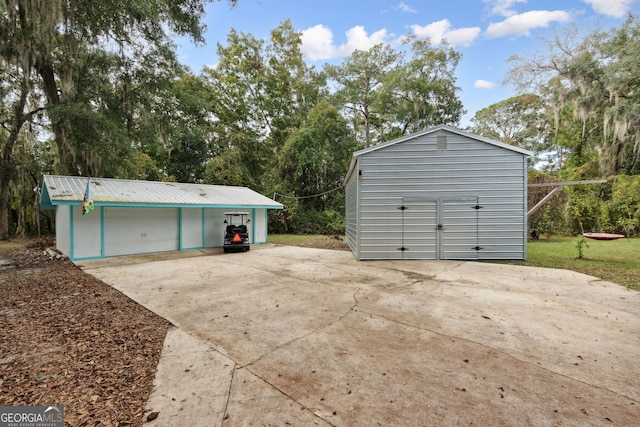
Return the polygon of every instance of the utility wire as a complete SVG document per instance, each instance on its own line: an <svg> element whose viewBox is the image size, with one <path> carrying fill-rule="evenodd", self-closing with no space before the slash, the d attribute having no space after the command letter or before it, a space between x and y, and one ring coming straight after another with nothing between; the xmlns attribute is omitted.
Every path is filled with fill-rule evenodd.
<svg viewBox="0 0 640 427"><path fill-rule="evenodd" d="M296 200L312 198L321 196L341 189L345 186L344 185L340 185L340 186L324 192L312 195L306 196L295 196L287 195L275 192L274 191L274 195L273 200L275 200L277 195L284 198L296 199Z"/></svg>

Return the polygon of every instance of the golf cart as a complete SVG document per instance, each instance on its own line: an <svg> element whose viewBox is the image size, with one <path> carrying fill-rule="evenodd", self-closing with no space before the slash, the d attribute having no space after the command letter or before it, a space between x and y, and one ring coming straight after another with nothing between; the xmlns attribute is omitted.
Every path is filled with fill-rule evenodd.
<svg viewBox="0 0 640 427"><path fill-rule="evenodd" d="M250 251L250 243L247 225L250 221L248 212L226 212L224 223L226 225L225 230L223 248L225 253L232 251Z"/></svg>

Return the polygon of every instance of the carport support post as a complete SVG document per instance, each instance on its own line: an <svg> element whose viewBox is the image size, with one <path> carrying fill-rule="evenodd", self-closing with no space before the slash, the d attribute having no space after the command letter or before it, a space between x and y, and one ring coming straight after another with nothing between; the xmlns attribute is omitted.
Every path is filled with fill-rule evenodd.
<svg viewBox="0 0 640 427"><path fill-rule="evenodd" d="M527 215L531 215L534 213L541 207L550 199L560 190L564 188L563 186L558 186L555 188L550 192L532 208L531 209L527 214Z"/></svg>
<svg viewBox="0 0 640 427"><path fill-rule="evenodd" d="M541 206L545 203L558 191L567 185L575 185L598 184L607 183L607 180L604 179L599 180L586 180L576 181L558 182L536 183L532 184L528 184L528 188L545 187L551 186L556 187L527 213L530 215L537 211Z"/></svg>

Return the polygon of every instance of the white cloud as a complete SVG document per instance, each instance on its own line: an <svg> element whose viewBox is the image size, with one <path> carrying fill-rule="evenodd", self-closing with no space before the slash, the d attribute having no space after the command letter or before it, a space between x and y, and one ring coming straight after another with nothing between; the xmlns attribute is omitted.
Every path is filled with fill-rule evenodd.
<svg viewBox="0 0 640 427"><path fill-rule="evenodd" d="M442 19L444 20L434 22L425 26L416 25L412 25L411 29L414 34L420 38L429 38L432 44L438 45L442 40L446 40L453 46L459 45L468 46L477 38L481 31L480 27L470 27L451 30L451 22L447 19Z"/></svg>
<svg viewBox="0 0 640 427"><path fill-rule="evenodd" d="M449 31L446 34L446 38L449 43L453 46L460 45L466 47L470 45L479 35L481 31L480 27L468 27Z"/></svg>
<svg viewBox="0 0 640 427"><path fill-rule="evenodd" d="M516 14L517 12L512 9L513 6L518 3L526 3L527 0L483 0L484 3L489 4L490 15L496 15L508 17Z"/></svg>
<svg viewBox="0 0 640 427"><path fill-rule="evenodd" d="M306 57L313 61L332 58L335 54L335 46L333 43L333 35L330 29L323 25L320 24L302 31L301 36L302 45L301 50Z"/></svg>
<svg viewBox="0 0 640 427"><path fill-rule="evenodd" d="M425 26L415 25L411 25L412 32L417 36L421 38L429 38L432 42L437 43L445 38L445 34L451 25L447 18L442 20L434 22Z"/></svg>
<svg viewBox="0 0 640 427"><path fill-rule="evenodd" d="M483 89L491 89L495 87L495 83L485 80L480 79L480 80L475 81L473 85L474 88Z"/></svg>
<svg viewBox="0 0 640 427"><path fill-rule="evenodd" d="M330 28L320 24L302 31L301 34L302 45L301 49L304 55L312 61L323 60L339 57L344 57L349 55L356 50L367 50L377 44L384 43L391 36L385 28L368 35L364 27L360 26L353 27L346 32L346 42L339 46L334 45L333 34Z"/></svg>
<svg viewBox="0 0 640 427"><path fill-rule="evenodd" d="M566 22L571 20L571 15L567 12L559 10L553 11L535 10L511 16L499 23L491 23L486 30L487 37L494 38L510 35L530 35L530 30L542 27L548 27L553 22Z"/></svg>
<svg viewBox="0 0 640 427"><path fill-rule="evenodd" d="M387 39L389 35L386 29L382 29L375 32L369 36L363 26L356 26L346 31L347 42L339 47L337 49L340 56L349 56L353 51L358 50L365 51L377 44L385 43L385 39Z"/></svg>
<svg viewBox="0 0 640 427"><path fill-rule="evenodd" d="M410 13L417 13L417 10L414 8L403 2L400 2L399 4L394 7L394 9L399 10L403 12Z"/></svg>
<svg viewBox="0 0 640 427"><path fill-rule="evenodd" d="M631 11L633 4L638 0L581 0L585 3L590 5L596 13L602 14L615 17L620 18L624 16Z"/></svg>

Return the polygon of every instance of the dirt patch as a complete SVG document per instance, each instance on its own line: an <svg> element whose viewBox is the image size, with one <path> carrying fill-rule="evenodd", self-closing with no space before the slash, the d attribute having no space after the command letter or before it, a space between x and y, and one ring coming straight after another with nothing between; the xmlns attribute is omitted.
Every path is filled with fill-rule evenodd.
<svg viewBox="0 0 640 427"><path fill-rule="evenodd" d="M170 324L101 281L85 273L45 243L32 242L26 247L0 246L0 256L4 261L0 276L0 405L63 405L65 409L65 425L76 426L94 425L117 426L141 425L144 421L144 407L148 399L166 332Z"/></svg>
<svg viewBox="0 0 640 427"><path fill-rule="evenodd" d="M307 239L303 242L297 244L295 243L290 243L290 245L297 246L313 248L349 251L350 249L343 236L339 236L319 236Z"/></svg>

